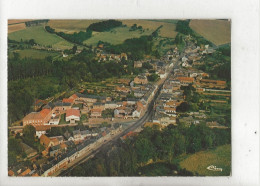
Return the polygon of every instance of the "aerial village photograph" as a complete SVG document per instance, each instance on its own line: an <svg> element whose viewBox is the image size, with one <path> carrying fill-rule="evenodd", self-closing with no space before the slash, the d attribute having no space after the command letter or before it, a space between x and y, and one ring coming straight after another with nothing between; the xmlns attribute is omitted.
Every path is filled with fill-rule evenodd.
<svg viewBox="0 0 260 186"><path fill-rule="evenodd" d="M128 177L187 176L231 176L231 169L231 20L223 19L185 19L181 20L167 19L73 19L8 19L8 26L8 171L8 177Z"/></svg>

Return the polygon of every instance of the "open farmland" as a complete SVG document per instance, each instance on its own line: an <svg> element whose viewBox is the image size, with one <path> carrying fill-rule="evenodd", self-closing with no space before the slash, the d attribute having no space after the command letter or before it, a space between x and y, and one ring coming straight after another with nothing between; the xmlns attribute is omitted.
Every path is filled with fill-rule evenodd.
<svg viewBox="0 0 260 186"><path fill-rule="evenodd" d="M25 23L18 23L20 24L16 24L8 25L8 33L16 32L17 31L26 29L26 27Z"/></svg>
<svg viewBox="0 0 260 186"><path fill-rule="evenodd" d="M17 41L26 40L34 39L36 43L40 44L41 45L50 46L50 45L54 48L64 49L73 47L73 44L70 43L66 41L58 36L54 34L51 34L46 31L45 30L43 26L34 26L30 27L27 27L26 29L15 32L8 34L9 39Z"/></svg>
<svg viewBox="0 0 260 186"><path fill-rule="evenodd" d="M180 163L181 167L193 172L193 173L197 172L199 175L206 176L229 176L231 173L231 145L224 145L212 150L202 151L191 155L187 155ZM211 165L213 165L218 168L222 168L222 172L218 171L215 171L207 170L207 167Z"/></svg>
<svg viewBox="0 0 260 186"><path fill-rule="evenodd" d="M125 24L129 27L130 27L134 24L137 24L137 26L142 26L143 28L144 29L155 30L162 25L163 26L160 30L160 36L162 37L166 37L175 38L175 37L177 34L177 32L175 32L176 25L173 23L166 22L165 20L131 20L121 20L123 24Z"/></svg>
<svg viewBox="0 0 260 186"><path fill-rule="evenodd" d="M119 44L123 42L124 40L132 38L137 38L143 35L148 35L152 33L154 31L150 30L146 31L143 32L139 30L133 31L129 31L129 27L119 27L107 32L95 32L92 37L87 40L84 41L84 44L91 45L97 45L98 41L102 41L107 42L113 44Z"/></svg>
<svg viewBox="0 0 260 186"><path fill-rule="evenodd" d="M39 50L29 49L26 49L22 50L18 50L14 52L20 53L19 54L21 58L30 58L39 59L43 59L48 56L52 56L53 57L59 55L61 55L57 52L45 51ZM12 58L13 57L13 53L11 52L7 55Z"/></svg>
<svg viewBox="0 0 260 186"><path fill-rule="evenodd" d="M33 20L34 19L9 19L8 21L8 25L19 24L17 23L22 23Z"/></svg>
<svg viewBox="0 0 260 186"><path fill-rule="evenodd" d="M154 21L146 20L119 20L125 25L127 25L127 27L122 27L116 28L108 32L93 32L93 36L84 42L84 44L91 45L95 45L99 42L97 41L102 41L107 42L113 44L119 44L123 42L124 40L132 38L138 38L144 35L149 35L159 27L162 25L163 26L160 30L159 35L162 37L174 38L177 34L177 32L175 32L175 24L163 22ZM134 24L137 24L137 26L142 26L144 31L144 32L137 30L133 31L129 31L130 27Z"/></svg>
<svg viewBox="0 0 260 186"><path fill-rule="evenodd" d="M58 32L62 32L66 33L71 34L75 32L84 31L86 31L86 29L89 25L93 23L103 21L101 20L93 20L89 19L91 20L51 20L46 24L48 25L52 28L53 28Z"/></svg>
<svg viewBox="0 0 260 186"><path fill-rule="evenodd" d="M194 31L213 43L218 46L224 44L230 43L231 41L231 23L230 21L222 20L191 20L190 22L190 26Z"/></svg>

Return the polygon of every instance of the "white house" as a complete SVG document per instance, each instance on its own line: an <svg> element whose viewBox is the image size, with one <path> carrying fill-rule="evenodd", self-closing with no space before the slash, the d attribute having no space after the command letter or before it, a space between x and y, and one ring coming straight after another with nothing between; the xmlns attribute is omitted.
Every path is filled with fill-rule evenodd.
<svg viewBox="0 0 260 186"><path fill-rule="evenodd" d="M66 122L70 121L70 123L75 123L75 121L80 121L80 111L76 109L70 109L66 110Z"/></svg>

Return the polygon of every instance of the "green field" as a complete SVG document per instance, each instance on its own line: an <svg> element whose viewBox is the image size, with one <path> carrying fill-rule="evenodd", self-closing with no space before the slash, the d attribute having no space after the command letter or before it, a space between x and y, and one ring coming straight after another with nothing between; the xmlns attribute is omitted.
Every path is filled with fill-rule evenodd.
<svg viewBox="0 0 260 186"><path fill-rule="evenodd" d="M58 36L54 34L51 34L46 31L45 30L43 26L34 26L30 27L27 27L26 29L15 32L8 34L9 39L17 41L26 40L34 39L36 43L47 46L51 45L54 48L64 49L73 47L73 44L70 43L66 41Z"/></svg>
<svg viewBox="0 0 260 186"><path fill-rule="evenodd" d="M231 174L231 145L225 145L221 146L216 148L217 149L198 152L197 153L185 156L183 159L180 163L181 168L185 168L190 171L194 173L198 172L197 173L202 176L230 176ZM218 168L222 168L222 172L217 171L213 171L207 170L207 167L211 165L213 165L217 167Z"/></svg>
<svg viewBox="0 0 260 186"><path fill-rule="evenodd" d="M26 49L22 50L16 50L15 52L19 53L20 57L23 58L30 58L39 59L43 59L48 56L54 57L55 56L61 55L61 54L57 52L45 51L41 50L29 49ZM7 55L12 58L13 57L13 53L11 52Z"/></svg>
<svg viewBox="0 0 260 186"><path fill-rule="evenodd" d="M130 28L128 27L118 27L120 28L116 28L108 32L106 32L94 33L92 37L87 40L84 41L84 44L96 46L98 42L98 41L102 41L107 42L113 44L118 44L123 43L124 40L132 38L138 38L142 36L143 35L148 35L152 33L154 31L150 30L147 30L142 33L140 30L133 31L129 31Z"/></svg>

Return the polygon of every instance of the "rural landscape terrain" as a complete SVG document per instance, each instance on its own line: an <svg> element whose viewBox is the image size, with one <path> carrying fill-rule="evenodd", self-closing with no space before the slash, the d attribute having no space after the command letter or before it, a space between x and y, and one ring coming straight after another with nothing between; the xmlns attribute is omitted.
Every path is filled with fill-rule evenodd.
<svg viewBox="0 0 260 186"><path fill-rule="evenodd" d="M231 176L231 20L177 20L163 19L147 20L143 19L121 20L56 20L14 19L8 21L8 176L73 176L80 177L103 176Z"/></svg>

